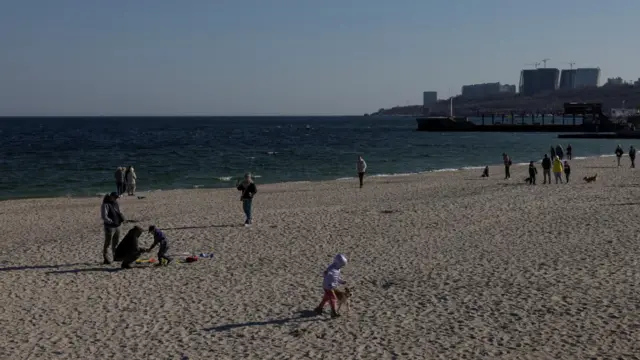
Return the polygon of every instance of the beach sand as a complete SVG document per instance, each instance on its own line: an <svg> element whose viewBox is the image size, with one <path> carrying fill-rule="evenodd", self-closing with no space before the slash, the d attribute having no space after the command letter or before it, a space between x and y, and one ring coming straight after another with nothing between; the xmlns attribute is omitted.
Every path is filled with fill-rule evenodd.
<svg viewBox="0 0 640 360"><path fill-rule="evenodd" d="M357 180L259 185L253 228L244 228L239 193L233 189L161 191L147 193L145 199L125 198L120 200L122 212L145 228L152 223L167 231L172 252L215 252L215 258L160 268L142 267L119 272L119 265L101 266L103 236L99 214L101 198L20 200L0 202L0 359L365 359L501 359L638 358L640 353L640 253L637 218L640 208L640 170L629 169L626 156L620 169L612 157L572 161L573 179L569 185L543 185L540 165L537 186L526 186L527 166L514 166L511 180L505 182L501 166L491 167L491 179L480 179L481 169L396 177L367 178L364 189L358 189ZM344 252L350 260L342 275L355 290L350 314L338 319L308 314L322 299L322 273L337 252ZM580 178L598 173L598 182L586 185ZM149 246L152 237L145 233L141 241Z"/></svg>

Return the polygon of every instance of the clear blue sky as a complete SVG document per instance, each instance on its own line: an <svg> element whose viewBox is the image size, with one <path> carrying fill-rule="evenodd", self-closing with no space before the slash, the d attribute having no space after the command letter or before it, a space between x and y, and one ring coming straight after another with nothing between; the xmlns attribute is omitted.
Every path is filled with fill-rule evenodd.
<svg viewBox="0 0 640 360"><path fill-rule="evenodd" d="M461 85L482 82L518 83L519 70L528 64L549 57L548 67L569 67L562 62L574 61L581 67L601 66L602 78L620 76L628 80L640 77L638 40L640 0L539 0L535 1L509 0L202 0L0 0L0 115L163 115L186 114L239 115L360 114L395 105L420 104L423 90L437 90L441 98L460 92Z"/></svg>

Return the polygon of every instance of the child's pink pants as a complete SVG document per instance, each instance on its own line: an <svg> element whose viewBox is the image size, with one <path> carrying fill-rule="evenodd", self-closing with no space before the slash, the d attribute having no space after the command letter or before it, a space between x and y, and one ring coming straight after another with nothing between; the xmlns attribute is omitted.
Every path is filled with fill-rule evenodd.
<svg viewBox="0 0 640 360"><path fill-rule="evenodd" d="M319 306L319 308L323 308L326 303L329 302L331 309L335 311L336 307L336 303L337 299L335 294L333 290L326 290L325 288L323 298Z"/></svg>

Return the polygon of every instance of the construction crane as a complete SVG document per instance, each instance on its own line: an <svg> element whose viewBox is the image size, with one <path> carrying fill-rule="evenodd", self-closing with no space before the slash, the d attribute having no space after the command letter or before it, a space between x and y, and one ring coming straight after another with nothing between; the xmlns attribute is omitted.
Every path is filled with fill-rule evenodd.
<svg viewBox="0 0 640 360"><path fill-rule="evenodd" d="M541 62L537 62L533 63L525 64L525 66L533 66L537 69L539 67L540 63Z"/></svg>
<svg viewBox="0 0 640 360"><path fill-rule="evenodd" d="M565 62L565 64L569 64L570 65L570 69L572 70L574 65L577 63L574 62Z"/></svg>
<svg viewBox="0 0 640 360"><path fill-rule="evenodd" d="M544 58L546 59L542 59L541 61L543 64L544 68L546 68L546 65L547 61L551 60L548 58Z"/></svg>

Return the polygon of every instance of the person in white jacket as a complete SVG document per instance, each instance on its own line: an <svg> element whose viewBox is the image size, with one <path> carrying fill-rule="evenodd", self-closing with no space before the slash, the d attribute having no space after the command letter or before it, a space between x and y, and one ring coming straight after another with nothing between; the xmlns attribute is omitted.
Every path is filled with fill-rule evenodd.
<svg viewBox="0 0 640 360"><path fill-rule="evenodd" d="M131 166L129 166L126 172L125 178L127 191L128 195L132 196L135 195L136 186L136 182L137 176L136 176L134 168Z"/></svg>
<svg viewBox="0 0 640 360"><path fill-rule="evenodd" d="M367 166L367 165L362 156L358 156L357 166L357 170L359 179L360 188L364 187L363 186L363 181Z"/></svg>
<svg viewBox="0 0 640 360"><path fill-rule="evenodd" d="M318 315L322 314L325 304L329 302L331 309L331 315L333 318L341 316L336 312L336 303L337 299L334 291L338 286L346 283L341 276L341 270L347 263L347 259L345 255L341 254L337 254L334 259L334 261L324 272L323 284L324 296L319 306L314 310Z"/></svg>

